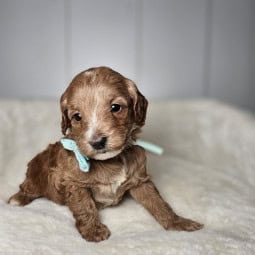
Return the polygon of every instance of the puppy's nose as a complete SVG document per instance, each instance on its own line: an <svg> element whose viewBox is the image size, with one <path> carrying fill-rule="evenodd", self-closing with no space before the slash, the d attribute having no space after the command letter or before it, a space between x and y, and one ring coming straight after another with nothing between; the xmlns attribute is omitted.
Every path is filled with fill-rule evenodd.
<svg viewBox="0 0 255 255"><path fill-rule="evenodd" d="M97 150L104 149L107 141L107 137L103 137L105 136L101 137L100 137L94 140L91 140L89 143L93 148Z"/></svg>

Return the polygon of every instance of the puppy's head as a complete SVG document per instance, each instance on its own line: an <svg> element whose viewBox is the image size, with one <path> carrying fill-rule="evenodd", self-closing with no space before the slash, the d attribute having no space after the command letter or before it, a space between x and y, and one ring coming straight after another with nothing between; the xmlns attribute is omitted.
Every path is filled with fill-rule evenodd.
<svg viewBox="0 0 255 255"><path fill-rule="evenodd" d="M69 86L61 97L62 125L62 130L63 134L70 138L75 140L81 151L85 155L91 158L102 160L108 159L117 155L136 138L136 134L145 123L147 105L147 101L143 95L139 92L135 84L130 80L124 77L120 74L107 67L98 67L89 69L79 74L74 78Z"/></svg>

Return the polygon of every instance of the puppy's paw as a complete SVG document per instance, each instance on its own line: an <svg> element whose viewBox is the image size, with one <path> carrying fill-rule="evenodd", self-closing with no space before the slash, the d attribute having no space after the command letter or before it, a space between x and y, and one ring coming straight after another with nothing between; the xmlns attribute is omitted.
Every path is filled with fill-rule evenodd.
<svg viewBox="0 0 255 255"><path fill-rule="evenodd" d="M108 228L103 224L99 223L99 224L93 226L89 228L87 227L89 226L80 226L78 227L79 231L83 238L87 240L88 241L95 242L99 242L108 239L110 235L110 232Z"/></svg>
<svg viewBox="0 0 255 255"><path fill-rule="evenodd" d="M20 191L19 192L15 194L11 197L9 198L8 202L10 205L19 206L23 206L30 203L30 202L34 199L26 195Z"/></svg>
<svg viewBox="0 0 255 255"><path fill-rule="evenodd" d="M189 219L184 218L179 216L176 216L173 222L174 223L171 223L167 229L169 230L186 231L195 231L203 228L204 225Z"/></svg>

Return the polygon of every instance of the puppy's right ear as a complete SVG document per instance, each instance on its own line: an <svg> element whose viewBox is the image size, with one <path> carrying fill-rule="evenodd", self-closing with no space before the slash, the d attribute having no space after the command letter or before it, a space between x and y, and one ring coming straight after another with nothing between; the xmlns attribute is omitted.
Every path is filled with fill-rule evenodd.
<svg viewBox="0 0 255 255"><path fill-rule="evenodd" d="M66 135L67 129L71 128L71 122L69 118L68 119L68 115L67 102L66 93L65 93L61 96L60 103L62 115L61 127L63 135Z"/></svg>

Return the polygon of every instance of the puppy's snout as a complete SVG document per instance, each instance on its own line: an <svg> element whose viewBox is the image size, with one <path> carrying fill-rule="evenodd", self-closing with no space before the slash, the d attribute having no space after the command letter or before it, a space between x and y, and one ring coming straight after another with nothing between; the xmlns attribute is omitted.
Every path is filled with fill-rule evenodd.
<svg viewBox="0 0 255 255"><path fill-rule="evenodd" d="M89 142L89 143L93 148L97 150L104 149L106 145L107 141L107 137L103 136L101 137L97 137L97 138L90 141Z"/></svg>

